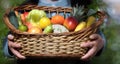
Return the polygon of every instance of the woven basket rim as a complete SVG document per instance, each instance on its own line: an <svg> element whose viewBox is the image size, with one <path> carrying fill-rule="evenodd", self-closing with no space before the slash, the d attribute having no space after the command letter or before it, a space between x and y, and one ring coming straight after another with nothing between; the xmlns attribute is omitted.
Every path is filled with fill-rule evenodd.
<svg viewBox="0 0 120 64"><path fill-rule="evenodd" d="M60 35L73 35L74 33L83 33L86 29L92 30L93 28L99 27L102 24L105 17L105 13L101 11L99 11L97 12L100 17L97 22L94 23L94 27L93 27L93 25L90 26L91 26L79 31L76 31L76 32L63 32L63 33L48 33L48 34L44 34L44 33L41 34L41 33L40 34L31 34L26 32L22 32L20 30L17 29L10 23L9 19L8 19L8 14L9 14L10 10L23 10L23 9L26 9L26 10L31 10L33 7L37 9L37 8L40 8L41 7L49 8L50 6L36 6L36 5L29 5L29 6L28 5L25 5L25 6L18 6L18 7L14 7L7 10L6 10L5 14L4 14L3 19L4 19L4 21L8 28L10 29L10 31L12 31L13 33L17 33L17 34L23 34L23 35L55 35L55 36L60 36ZM52 7L52 8L61 8L64 9L65 8L65 9L68 9L68 12L70 12L71 9L71 7ZM31 9L29 9L30 7ZM23 8L21 9L21 8ZM27 6L28 6L28 7ZM27 9L28 8L28 9Z"/></svg>
<svg viewBox="0 0 120 64"><path fill-rule="evenodd" d="M29 10L36 9L41 10L41 9L45 11L52 11L52 12L56 11L63 12L63 11L67 12L71 12L72 8L73 7L66 7L54 6L43 6L31 5L23 5L25 6L21 6L13 7L13 9L17 11L20 10Z"/></svg>

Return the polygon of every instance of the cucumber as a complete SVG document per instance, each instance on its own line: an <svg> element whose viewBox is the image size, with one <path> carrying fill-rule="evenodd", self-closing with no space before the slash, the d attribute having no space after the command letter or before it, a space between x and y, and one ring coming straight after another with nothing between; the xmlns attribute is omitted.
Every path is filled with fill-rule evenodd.
<svg viewBox="0 0 120 64"><path fill-rule="evenodd" d="M11 24L17 29L19 25L18 22L18 20L13 10L11 10L8 16L9 19Z"/></svg>

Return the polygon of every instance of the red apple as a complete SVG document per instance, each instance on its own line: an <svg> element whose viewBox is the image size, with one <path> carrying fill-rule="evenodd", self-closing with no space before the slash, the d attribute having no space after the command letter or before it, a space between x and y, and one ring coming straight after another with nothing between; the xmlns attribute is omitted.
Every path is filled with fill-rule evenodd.
<svg viewBox="0 0 120 64"><path fill-rule="evenodd" d="M73 17L69 17L67 18L66 18L63 25L69 30L72 31L75 29L78 24L78 21Z"/></svg>
<svg viewBox="0 0 120 64"><path fill-rule="evenodd" d="M26 19L29 13L30 12L24 12L24 15L25 19Z"/></svg>
<svg viewBox="0 0 120 64"><path fill-rule="evenodd" d="M21 14L21 19L23 22L24 23L25 22L29 12L23 12L25 13Z"/></svg>

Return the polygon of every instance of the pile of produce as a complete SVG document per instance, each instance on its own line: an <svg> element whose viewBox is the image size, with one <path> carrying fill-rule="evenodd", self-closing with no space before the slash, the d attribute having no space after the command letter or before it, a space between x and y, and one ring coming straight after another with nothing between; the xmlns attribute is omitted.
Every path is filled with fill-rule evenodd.
<svg viewBox="0 0 120 64"><path fill-rule="evenodd" d="M50 18L47 16L47 12L46 12L43 10L34 9L28 12L29 11L25 11L21 13L22 12L14 11L14 12L17 18L18 24L17 30L18 29L23 32L27 32L31 34L42 33L58 33L67 32L71 32L78 31L90 26L91 25L96 21L96 11L95 11L91 9L87 10L82 6L78 7L73 7L73 9L71 13L71 16L67 17L61 16L63 15L57 14L55 15Z"/></svg>

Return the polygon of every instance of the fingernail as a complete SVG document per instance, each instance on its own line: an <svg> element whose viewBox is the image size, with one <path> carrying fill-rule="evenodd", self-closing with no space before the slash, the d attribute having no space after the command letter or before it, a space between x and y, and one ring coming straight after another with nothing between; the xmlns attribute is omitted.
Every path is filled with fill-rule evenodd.
<svg viewBox="0 0 120 64"><path fill-rule="evenodd" d="M24 56L22 56L22 59L26 59L26 57Z"/></svg>
<svg viewBox="0 0 120 64"><path fill-rule="evenodd" d="M92 35L91 34L90 39L94 39L94 36Z"/></svg>
<svg viewBox="0 0 120 64"><path fill-rule="evenodd" d="M13 39L13 36L12 35L8 35L8 38Z"/></svg>
<svg viewBox="0 0 120 64"><path fill-rule="evenodd" d="M22 56L17 59L22 59L23 60L27 58L24 56Z"/></svg>

